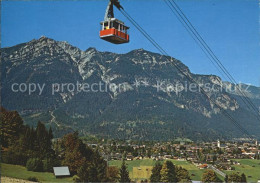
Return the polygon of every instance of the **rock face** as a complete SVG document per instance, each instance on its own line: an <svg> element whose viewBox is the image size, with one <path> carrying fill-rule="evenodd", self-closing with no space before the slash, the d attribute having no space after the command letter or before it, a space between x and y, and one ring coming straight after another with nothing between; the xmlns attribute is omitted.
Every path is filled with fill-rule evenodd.
<svg viewBox="0 0 260 183"><path fill-rule="evenodd" d="M7 109L19 111L27 124L35 125L39 119L54 128L56 135L59 136L73 130L77 130L83 134L90 133L113 138L128 139L157 140L168 140L179 136L183 136L195 140L204 140L239 137L243 136L238 129L223 115L218 106L229 113L247 130L253 135L259 138L260 124L254 114L242 101L244 96L240 96L238 92L234 90L234 84L223 82L218 76L210 75L197 75L190 72L187 66L175 59L141 49L135 50L125 54L118 54L107 52L100 52L93 48L83 51L65 42L56 41L42 36L40 39L7 48L1 49L2 57L2 105ZM260 88L246 85L240 86L259 109L260 103ZM192 83L173 66L177 64L179 68L199 84L211 98L213 102L208 101L194 82Z"/></svg>

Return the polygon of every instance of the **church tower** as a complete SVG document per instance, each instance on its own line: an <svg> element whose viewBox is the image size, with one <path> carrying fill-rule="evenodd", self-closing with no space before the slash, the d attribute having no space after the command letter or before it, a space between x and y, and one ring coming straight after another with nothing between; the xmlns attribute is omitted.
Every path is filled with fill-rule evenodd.
<svg viewBox="0 0 260 183"><path fill-rule="evenodd" d="M220 141L218 139L217 143L217 147L220 148Z"/></svg>

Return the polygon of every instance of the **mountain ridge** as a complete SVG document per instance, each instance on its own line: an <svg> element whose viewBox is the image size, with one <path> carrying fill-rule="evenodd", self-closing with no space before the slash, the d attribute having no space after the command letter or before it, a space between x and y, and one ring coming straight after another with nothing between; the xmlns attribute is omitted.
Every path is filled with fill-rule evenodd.
<svg viewBox="0 0 260 183"><path fill-rule="evenodd" d="M91 47L84 51L63 41L58 41L42 36L40 39L1 49L2 57L2 106L12 110L18 110L28 124L34 125L35 120L41 120L55 129L57 136L67 131L78 130L83 134L90 133L114 138L143 139L153 140L167 139L184 135L192 139L200 140L208 136L212 138L219 136L226 138L241 136L238 131L228 124L227 120L223 118L216 107L197 91L193 92L180 90L174 87L179 83L190 86L190 82L171 65L169 59L177 64L197 82L201 84L209 83L210 86L214 86L218 89L223 89L224 83L219 76L211 75L192 74L188 67L179 60L141 49L136 49L124 54L118 54L110 52L101 52ZM24 93L15 93L10 90L12 82L22 83L39 82L50 86L54 83L101 83L115 86L116 91L90 93L82 92L58 92L51 96L51 88L44 90L42 97L34 94L29 96ZM253 135L257 135L258 126L253 114L239 100L238 92L211 91L207 93L213 98L213 100L234 115L241 118ZM253 99L256 106L260 106L259 87L252 87L253 88L248 94ZM157 81L163 81L160 90L156 87ZM231 135L222 134L229 129L235 133ZM199 126L211 126L204 132ZM120 86L125 87L125 91L120 91ZM137 80L141 86L134 85ZM227 129L222 129L223 125L227 125ZM197 138L190 134L197 134ZM166 137L162 137L164 133Z"/></svg>

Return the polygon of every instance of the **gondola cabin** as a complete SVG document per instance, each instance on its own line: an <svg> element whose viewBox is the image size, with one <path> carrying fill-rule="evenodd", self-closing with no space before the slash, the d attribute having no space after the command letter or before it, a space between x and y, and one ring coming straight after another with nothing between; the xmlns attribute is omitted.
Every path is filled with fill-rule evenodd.
<svg viewBox="0 0 260 183"><path fill-rule="evenodd" d="M123 22L115 18L111 18L107 21L104 21L99 24L101 24L100 37L102 39L115 44L120 44L127 43L129 42L129 38L128 31L129 27L125 26Z"/></svg>

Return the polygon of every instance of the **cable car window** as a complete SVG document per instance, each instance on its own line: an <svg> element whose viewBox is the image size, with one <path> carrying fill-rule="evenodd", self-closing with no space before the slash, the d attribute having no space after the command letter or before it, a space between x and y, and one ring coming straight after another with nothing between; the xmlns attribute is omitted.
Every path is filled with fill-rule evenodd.
<svg viewBox="0 0 260 183"><path fill-rule="evenodd" d="M116 22L114 22L114 28L117 29L118 29L118 23Z"/></svg>

